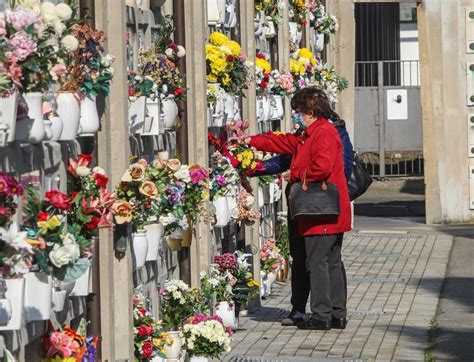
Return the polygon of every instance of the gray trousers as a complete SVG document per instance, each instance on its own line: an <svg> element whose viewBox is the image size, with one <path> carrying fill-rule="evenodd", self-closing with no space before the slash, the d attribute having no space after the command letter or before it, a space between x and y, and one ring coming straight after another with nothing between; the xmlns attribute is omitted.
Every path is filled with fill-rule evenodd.
<svg viewBox="0 0 474 362"><path fill-rule="evenodd" d="M319 320L330 321L331 317L338 318L345 318L347 313L346 306L346 291L341 262L341 250L343 237L343 233L331 235L321 235L305 236L304 241L306 252L306 269L309 275L310 291L310 307L314 318Z"/></svg>

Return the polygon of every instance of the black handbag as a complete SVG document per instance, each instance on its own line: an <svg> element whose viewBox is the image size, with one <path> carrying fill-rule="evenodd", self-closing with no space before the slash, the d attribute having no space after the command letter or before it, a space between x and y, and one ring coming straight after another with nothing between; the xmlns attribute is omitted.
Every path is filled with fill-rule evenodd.
<svg viewBox="0 0 474 362"><path fill-rule="evenodd" d="M371 176L362 164L356 152L354 152L353 158L353 162L352 173L350 178L348 182L348 186L350 198L351 202L360 196L365 193L373 181Z"/></svg>
<svg viewBox="0 0 474 362"><path fill-rule="evenodd" d="M321 221L333 219L338 217L340 213L340 206L339 193L336 185L328 182L324 182L306 183L306 172L305 170L302 182L293 183L290 190L289 201L290 212L292 220L314 220Z"/></svg>

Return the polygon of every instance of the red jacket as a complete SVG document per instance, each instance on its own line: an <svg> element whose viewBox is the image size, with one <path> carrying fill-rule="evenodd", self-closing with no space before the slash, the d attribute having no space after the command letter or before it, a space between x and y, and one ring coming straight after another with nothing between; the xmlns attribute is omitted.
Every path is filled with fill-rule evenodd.
<svg viewBox="0 0 474 362"><path fill-rule="evenodd" d="M298 221L298 235L306 235L336 234L351 230L351 209L347 183L344 173L344 164L342 154L342 143L338 132L334 126L324 118L320 118L309 126L299 137L290 133L277 135L271 133L252 136L250 144L258 150L282 154L292 154L291 169L291 182L300 182L306 169L306 181L311 182L318 182L327 181L335 184L338 188L340 201L340 216L332 221L319 222L310 220Z"/></svg>

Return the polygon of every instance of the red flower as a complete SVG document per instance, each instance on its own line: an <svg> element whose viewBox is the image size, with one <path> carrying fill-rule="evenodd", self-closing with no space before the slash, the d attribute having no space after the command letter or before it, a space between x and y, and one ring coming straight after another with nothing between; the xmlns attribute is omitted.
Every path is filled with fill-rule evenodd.
<svg viewBox="0 0 474 362"><path fill-rule="evenodd" d="M131 96L135 96L135 91L133 87L129 87L128 91L129 95L129 96L133 97Z"/></svg>
<svg viewBox="0 0 474 362"><path fill-rule="evenodd" d="M49 213L47 212L40 212L38 215L38 221L46 221L48 219L49 215Z"/></svg>
<svg viewBox="0 0 474 362"><path fill-rule="evenodd" d="M266 59L265 55L261 53L260 53L256 55L256 58L261 59Z"/></svg>
<svg viewBox="0 0 474 362"><path fill-rule="evenodd" d="M176 89L174 92L173 92L176 97L177 97L183 93L185 91L181 88Z"/></svg>
<svg viewBox="0 0 474 362"><path fill-rule="evenodd" d="M71 202L70 198L66 195L56 190L51 190L47 192L46 191L45 197L49 204L61 210L69 211L71 208Z"/></svg>
<svg viewBox="0 0 474 362"><path fill-rule="evenodd" d="M150 358L153 354L153 347L152 343L148 342L144 342L142 348L142 356L145 360L146 359Z"/></svg>
<svg viewBox="0 0 474 362"><path fill-rule="evenodd" d="M88 166L89 164L92 160L92 156L88 154L80 154L78 157L78 164L81 166Z"/></svg>
<svg viewBox="0 0 474 362"><path fill-rule="evenodd" d="M305 18L302 22L302 24L303 26L307 24L307 20Z"/></svg>
<svg viewBox="0 0 474 362"><path fill-rule="evenodd" d="M228 62L232 62L234 59L235 58L231 55L228 55L226 59Z"/></svg>
<svg viewBox="0 0 474 362"><path fill-rule="evenodd" d="M94 175L93 176L97 186L104 188L106 187L109 180L108 177L102 174L98 173L94 173Z"/></svg>
<svg viewBox="0 0 474 362"><path fill-rule="evenodd" d="M263 89L267 89L267 83L263 81L262 80L261 84L260 84Z"/></svg>
<svg viewBox="0 0 474 362"><path fill-rule="evenodd" d="M153 327L144 325L143 325L138 328L138 334L140 337L144 337L152 335L154 331Z"/></svg>
<svg viewBox="0 0 474 362"><path fill-rule="evenodd" d="M139 309L139 310L142 316L145 316L147 312L146 308L142 307L140 308Z"/></svg>
<svg viewBox="0 0 474 362"><path fill-rule="evenodd" d="M86 223L85 226L88 230L95 230L98 226L98 225L101 220L99 217L95 216L93 216L90 222Z"/></svg>

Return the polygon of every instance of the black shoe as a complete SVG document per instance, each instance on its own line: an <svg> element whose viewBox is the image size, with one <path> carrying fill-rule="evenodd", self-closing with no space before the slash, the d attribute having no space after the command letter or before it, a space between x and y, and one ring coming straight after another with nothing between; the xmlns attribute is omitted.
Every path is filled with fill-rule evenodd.
<svg viewBox="0 0 474 362"><path fill-rule="evenodd" d="M311 317L305 321L304 322L297 325L298 329L309 330L330 330L331 328L331 322L329 321L324 321L313 318L315 317Z"/></svg>
<svg viewBox="0 0 474 362"><path fill-rule="evenodd" d="M332 321L332 328L335 329L345 329L347 325L347 321L346 318L334 318L333 316Z"/></svg>
<svg viewBox="0 0 474 362"><path fill-rule="evenodd" d="M287 317L281 321L281 325L284 326L297 326L305 321L304 318L294 317L289 316Z"/></svg>

